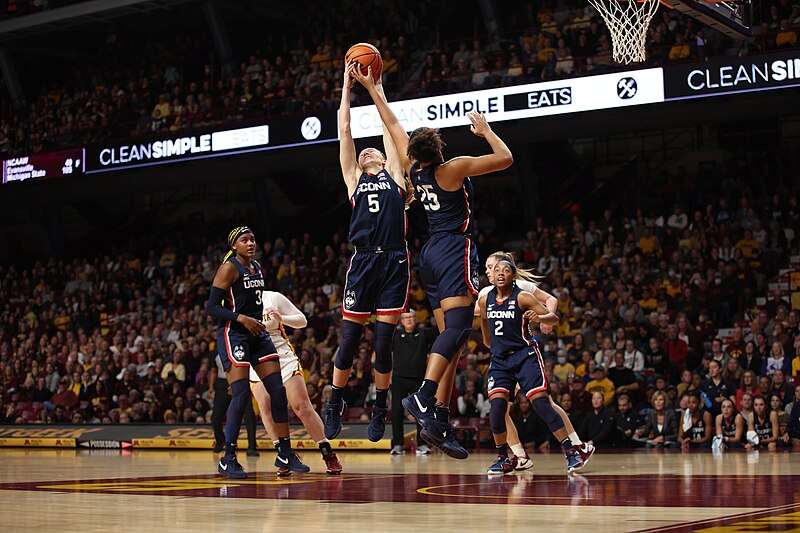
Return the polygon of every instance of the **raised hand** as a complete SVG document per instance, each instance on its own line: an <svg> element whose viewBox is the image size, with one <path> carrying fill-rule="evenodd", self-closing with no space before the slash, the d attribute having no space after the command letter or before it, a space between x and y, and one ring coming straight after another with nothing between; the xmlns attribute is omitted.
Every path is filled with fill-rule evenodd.
<svg viewBox="0 0 800 533"><path fill-rule="evenodd" d="M481 112L474 111L467 113L467 115L471 122L470 131L477 136L483 138L491 129L485 117Z"/></svg>
<svg viewBox="0 0 800 533"><path fill-rule="evenodd" d="M367 74L363 74L360 68L355 68L352 75L355 79L365 87L368 91L372 91L376 85L374 80L372 76L372 72L371 67L368 67Z"/></svg>
<svg viewBox="0 0 800 533"><path fill-rule="evenodd" d="M358 63L354 61L350 61L345 67L344 71L343 86L350 90L354 86L355 80L352 75L354 71L358 65Z"/></svg>

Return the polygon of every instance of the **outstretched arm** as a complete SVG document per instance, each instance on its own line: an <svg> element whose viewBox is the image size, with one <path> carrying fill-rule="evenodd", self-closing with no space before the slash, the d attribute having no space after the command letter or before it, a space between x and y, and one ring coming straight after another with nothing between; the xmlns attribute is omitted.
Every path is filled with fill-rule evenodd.
<svg viewBox="0 0 800 533"><path fill-rule="evenodd" d="M490 331L486 311L486 296L481 296L476 303L476 310L475 315L480 316L481 322L481 329L483 342L486 347L491 347L491 342Z"/></svg>
<svg viewBox="0 0 800 533"><path fill-rule="evenodd" d="M402 169L410 174L411 162L407 155L408 143L408 136L394 113L390 108L385 99L378 90L372 77L371 67L365 76L358 68L353 71L353 77L366 88L373 100L380 115L385 130L388 129L397 152Z"/></svg>
<svg viewBox="0 0 800 533"><path fill-rule="evenodd" d="M307 327L307 318L287 297L280 293L271 293L276 306L265 306L264 311L264 321L275 320L295 329Z"/></svg>
<svg viewBox="0 0 800 533"><path fill-rule="evenodd" d="M359 174L359 170L357 164L355 145L352 136L350 122L351 118L350 109L350 94L355 81L351 76L356 64L352 62L345 67L340 107L338 113L339 132L340 144L340 161L343 177L348 190L348 198L352 196L357 186Z"/></svg>
<svg viewBox="0 0 800 533"><path fill-rule="evenodd" d="M559 317L553 312L544 307L533 295L528 292L524 291L519 294L518 300L520 307L525 310L524 317L530 322L537 322L550 325L556 325L559 321Z"/></svg>
<svg viewBox="0 0 800 533"><path fill-rule="evenodd" d="M482 175L508 168L513 162L513 157L508 147L492 130L483 114L478 112L471 112L467 114L471 122L470 130L473 134L486 140L493 153L477 157L471 157L465 156L453 158L442 165L437 170L437 178L446 191L451 188L460 186L465 177Z"/></svg>

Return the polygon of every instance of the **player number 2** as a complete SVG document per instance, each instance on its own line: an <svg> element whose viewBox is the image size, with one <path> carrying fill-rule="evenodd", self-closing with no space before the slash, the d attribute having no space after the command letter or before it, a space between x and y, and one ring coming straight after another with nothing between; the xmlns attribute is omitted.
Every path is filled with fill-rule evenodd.
<svg viewBox="0 0 800 533"><path fill-rule="evenodd" d="M368 211L372 213L377 213L380 209L380 205L378 199L378 194L370 194L367 196L368 204Z"/></svg>
<svg viewBox="0 0 800 533"><path fill-rule="evenodd" d="M441 206L438 201L438 197L433 189L433 185L418 185L417 189L421 196L420 200L424 206L425 210L434 211L438 211Z"/></svg>
<svg viewBox="0 0 800 533"><path fill-rule="evenodd" d="M503 334L503 322L498 320L499 321L495 321L495 327L494 334L497 336L502 336Z"/></svg>

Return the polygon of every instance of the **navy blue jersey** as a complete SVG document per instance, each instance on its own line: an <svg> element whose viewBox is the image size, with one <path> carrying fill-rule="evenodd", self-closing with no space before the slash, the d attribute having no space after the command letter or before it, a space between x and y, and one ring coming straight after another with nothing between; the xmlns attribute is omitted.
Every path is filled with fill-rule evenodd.
<svg viewBox="0 0 800 533"><path fill-rule="evenodd" d="M349 241L356 247L405 247L407 224L405 210L406 191L397 185L385 169L374 175L364 172L360 176L356 189L351 198L352 213L350 223Z"/></svg>
<svg viewBox="0 0 800 533"><path fill-rule="evenodd" d="M704 416L704 411L700 410L698 414L698 419L692 425L689 430L684 434L692 441L698 441L703 439L706 435L706 430Z"/></svg>
<svg viewBox="0 0 800 533"><path fill-rule="evenodd" d="M469 177L465 178L462 187L455 191L445 191L438 185L435 175L435 171L439 164L433 164L423 169L418 162L411 167L410 177L418 196L425 209L427 216L431 233L442 232L464 233L469 235L473 234L474 217L473 212L474 190Z"/></svg>
<svg viewBox="0 0 800 533"><path fill-rule="evenodd" d="M496 299L497 291L495 287L486 295L486 314L490 330L491 352L493 356L504 356L534 345L534 341L529 332L528 322L524 317L524 310L519 307L518 297L522 290L515 285L510 296L506 300L501 302Z"/></svg>
<svg viewBox="0 0 800 533"><path fill-rule="evenodd" d="M223 303L224 307L238 314L242 314L257 320L261 321L263 313L262 295L265 285L260 266L256 261L252 261L252 270L241 264L233 255L227 261L231 262L237 269L239 273L238 279L234 282L229 290L228 296ZM228 323L228 321L220 321L219 328L229 327L235 331L251 335L247 329L239 322Z"/></svg>
<svg viewBox="0 0 800 533"><path fill-rule="evenodd" d="M730 439L735 438L736 434L736 427L735 420L736 420L735 415L731 418L730 422L726 422L724 416L721 421L722 436Z"/></svg>
<svg viewBox="0 0 800 533"><path fill-rule="evenodd" d="M770 418L769 413L766 413L765 419L762 423L758 416L754 412L754 429L760 441L772 438L773 434L772 424Z"/></svg>

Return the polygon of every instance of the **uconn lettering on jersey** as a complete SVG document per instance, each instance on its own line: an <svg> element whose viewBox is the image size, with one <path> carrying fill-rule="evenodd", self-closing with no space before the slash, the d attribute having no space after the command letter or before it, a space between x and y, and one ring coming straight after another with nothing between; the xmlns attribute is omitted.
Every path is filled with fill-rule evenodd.
<svg viewBox="0 0 800 533"><path fill-rule="evenodd" d="M245 289L256 288L265 288L264 279L250 279L243 281L243 286Z"/></svg>
<svg viewBox="0 0 800 533"><path fill-rule="evenodd" d="M378 183L371 182L359 183L357 190L358 193L365 192L371 192L385 190L392 190L392 184L387 181L382 181Z"/></svg>
<svg viewBox="0 0 800 533"><path fill-rule="evenodd" d="M487 319L515 319L515 310L487 310Z"/></svg>

